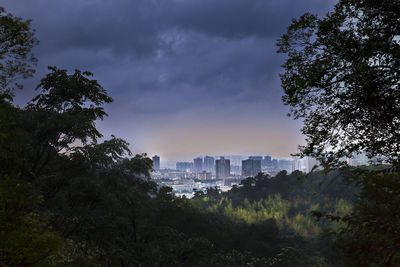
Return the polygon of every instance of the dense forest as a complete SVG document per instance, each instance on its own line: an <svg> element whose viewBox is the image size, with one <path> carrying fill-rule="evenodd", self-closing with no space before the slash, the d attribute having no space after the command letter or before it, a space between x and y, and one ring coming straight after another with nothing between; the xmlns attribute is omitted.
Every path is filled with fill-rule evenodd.
<svg viewBox="0 0 400 267"><path fill-rule="evenodd" d="M49 66L49 72L36 87L37 95L23 107L16 106L13 99L15 90L21 88L20 80L33 75L36 59L30 50L38 43L28 21L14 16L1 9L0 24L0 230L0 266L400 266L400 175L394 167L398 166L398 128L389 136L368 136L374 141L366 152L386 156L386 166L354 168L339 163L338 159L364 146L366 137L360 142L351 139L344 149L323 154L320 138L330 138L330 145L335 144L336 135L329 136L329 130L318 124L318 119L325 120L324 115L312 113L305 121L304 133L310 142L302 151L303 155L312 155L319 159L325 169L307 174L296 171L290 174L282 172L273 177L263 174L242 180L241 184L222 194L217 188L208 188L206 192L197 191L192 199L175 197L171 188L158 186L150 177L153 162L144 154L133 155L127 142L114 136L106 140L96 127L96 122L106 116L103 105L114 101L96 80L92 79L93 73L76 70L72 72ZM288 61L284 87L287 94L286 103L306 109L294 111L297 115L312 112L305 106L311 103L304 90L297 94L290 86L317 86L317 75L327 78L325 73L317 73L315 66L303 75L316 84L307 84L292 72L302 55L291 50L291 39L310 36L300 33L318 25L321 37L347 17L335 14L330 18L320 21L309 15L295 21L281 41L281 52L288 52L293 58ZM379 117L379 110L368 113L366 129L373 128L376 135L381 134L379 126L385 129L388 118L398 124L398 85L389 84L395 100L385 117ZM390 10L379 10L374 1L362 1L365 5L358 6L358 1L340 1L337 7L352 13L354 6L382 14L383 22ZM399 58L399 45L391 44L389 52L396 64ZM356 71L372 75L367 65ZM349 102L360 103L362 96L357 95ZM373 125L368 124L374 113L377 117Z"/></svg>
<svg viewBox="0 0 400 267"><path fill-rule="evenodd" d="M235 186L230 192L220 193L216 188L209 188L206 193L198 191L193 199L176 198L170 188L160 188L149 179L152 163L144 154L129 158L124 156L130 154L126 142L115 137L101 143L92 143L82 146L72 146L71 140L89 137L78 128L76 133L65 132L79 121L89 125L90 119L84 122L86 109L78 104L76 112L68 109L73 106L70 92L60 91L68 97L61 103L57 103L58 99L64 97L56 94L57 89L73 89L68 84L83 86L82 82L95 85L78 72L68 76L64 71L54 69L41 83L47 83L56 73L62 77L63 87L52 83L48 93L39 95L39 99L51 103L42 108L33 103L25 109L19 109L3 99L2 108L2 131L1 214L1 261L5 266L52 265L90 266L97 265L128 266L132 265L157 266L243 266L298 266L323 265L337 261L337 245L332 234L342 226L342 222L320 223L311 215L312 211L328 212L336 216L348 214L358 190L341 181L336 172L329 175L317 173L306 176L298 171L288 175L283 171L273 178L262 175L244 180L241 186ZM63 112L54 111L56 105L63 106ZM53 114L49 118L42 113Z"/></svg>

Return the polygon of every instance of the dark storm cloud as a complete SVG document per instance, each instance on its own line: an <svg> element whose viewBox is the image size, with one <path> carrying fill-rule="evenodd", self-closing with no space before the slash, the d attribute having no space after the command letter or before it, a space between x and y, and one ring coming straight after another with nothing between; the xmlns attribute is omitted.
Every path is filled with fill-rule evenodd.
<svg viewBox="0 0 400 267"><path fill-rule="evenodd" d="M141 56L146 55L155 50L158 43L158 36L157 21L153 16L157 17L153 5L150 1L141 0L129 1L94 1L90 0L86 1L59 1L39 0L34 3L31 1L16 1L10 4L25 17L33 18L33 24L37 29L38 36L43 44L41 47L48 52L53 52L57 53L71 49L84 49L98 51L104 49L110 50L117 55L119 54Z"/></svg>
<svg viewBox="0 0 400 267"><path fill-rule="evenodd" d="M321 8L325 9L328 1L308 0L299 1L289 0L204 0L200 1L196 0L176 0L171 8L172 18L173 23L180 27L194 30L202 32L206 34L230 38L245 38L250 36L265 37L275 37L282 33L282 31L288 24L291 18L299 15L299 10L306 10L318 12Z"/></svg>
<svg viewBox="0 0 400 267"><path fill-rule="evenodd" d="M230 100L245 101L250 99L264 101L267 90L273 96L279 95L280 89L274 84L270 84L272 76L276 76L281 62L281 57L275 53L274 43L291 19L305 11L315 11L326 10L328 5L326 0L305 0L301 1L279 0L174 0L62 1L38 0L34 2L26 0L7 3L11 10L24 17L31 18L41 44L37 50L37 56L43 62L38 74L44 74L44 65L57 65L68 68L84 68L96 73L116 96L124 95L122 101L130 98L126 95L131 95L133 99L143 99L139 103L135 103L137 111L144 109L148 101L154 104L151 109L178 109L197 105L220 105L222 97L226 103Z"/></svg>
<svg viewBox="0 0 400 267"><path fill-rule="evenodd" d="M4 3L25 16L34 18L35 25L40 25L39 36L50 45L60 50L75 48L97 49L107 48L116 53L122 53L144 55L159 48L162 43L159 37L161 33L167 30L176 28L225 38L268 37L277 38L289 23L291 18L297 16L305 11L315 11L325 10L331 5L330 1L322 0L304 0L300 1L286 0L147 0L132 0L98 1L94 0L78 1L59 1L41 0L33 1L24 0Z"/></svg>
<svg viewBox="0 0 400 267"><path fill-rule="evenodd" d="M148 132L163 131L157 127L166 121L178 127L181 122L215 120L216 126L218 119L223 124L227 117L264 122L279 114L286 114L286 108L281 103L281 92L278 75L283 60L282 55L276 54L275 42L290 23L291 19L307 12L323 14L333 7L334 1L321 0L126 0L36 0L0 1L8 11L25 18L31 18L40 44L35 50L39 61L36 77L26 83L26 88L32 88L47 71L47 65L54 65L71 70L76 68L94 72L95 76L116 101L106 108L113 120L124 120L118 127L126 127L125 133L135 132L136 124ZM116 126L116 121L101 123L103 130L111 132ZM32 90L24 90L18 94L24 100L33 94Z"/></svg>
<svg viewBox="0 0 400 267"><path fill-rule="evenodd" d="M131 98L127 103L130 110L144 112L156 112L160 110L164 112L202 107L221 107L240 102L247 102L268 101L267 94L271 92L266 87L272 78L277 75L277 64L279 67L279 60L275 54L265 53L265 49L274 49L273 41L250 38L239 40L233 42L218 38L212 38L196 33L187 34L173 49L173 55L160 53L158 57L142 59L138 65L127 63L113 67L123 84L128 84L133 91L140 90L136 98ZM114 91L114 96L126 98L125 90ZM244 49L249 46L253 49ZM279 85L274 87L279 90Z"/></svg>

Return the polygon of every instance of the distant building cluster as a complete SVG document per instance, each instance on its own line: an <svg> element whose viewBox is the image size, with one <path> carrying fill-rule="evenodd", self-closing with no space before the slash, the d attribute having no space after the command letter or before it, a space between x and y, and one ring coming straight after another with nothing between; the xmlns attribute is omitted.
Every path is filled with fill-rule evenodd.
<svg viewBox="0 0 400 267"><path fill-rule="evenodd" d="M288 173L298 170L307 173L319 168L319 162L314 158L308 157L300 158L296 157L279 159L280 158L274 158L269 155L261 156L249 156L247 157L239 155L227 156L217 156L215 157L206 155L205 157L200 156L193 159L193 161L184 161L175 163L175 169L170 168L167 173L174 173L175 177L177 172L180 177L197 179L201 180L224 179L229 178L242 177L246 178L256 176L260 173L264 173L273 176L279 172L284 170ZM347 164L351 166L368 165L366 156L357 156L356 158L347 158ZM160 171L160 157L156 155L153 158L153 168L155 172Z"/></svg>
<svg viewBox="0 0 400 267"><path fill-rule="evenodd" d="M205 157L200 156L195 158L191 161L183 161L175 163L175 169L169 168L171 173L175 171L182 174L179 176L203 180L222 179L240 177L253 177L261 173L268 174L272 176L283 170L287 171L289 173L295 170L299 170L304 172L308 172L312 169L314 165L318 165L316 161L310 158L300 159L296 158L286 159L273 158L269 155L263 156L249 156L247 157L239 155L225 156L217 156L215 157L206 155ZM156 172L160 170L160 157L156 155L153 158L153 168Z"/></svg>
<svg viewBox="0 0 400 267"><path fill-rule="evenodd" d="M163 185L172 187L176 194L183 194L189 197L193 195L193 189L200 190L205 190L210 187L217 187L222 191L230 189L234 185L240 184L241 180L250 177L254 177L261 173L274 176L281 171L285 171L288 173L295 171L299 171L307 173L320 168L319 163L315 158L308 157L300 158L296 157L288 158L274 158L269 155L261 156L249 156L247 157L239 155L214 156L200 156L195 158L191 161L173 162L164 162L163 168L161 165L160 157L156 155L152 157L153 163L153 169L152 178L156 180ZM368 160L365 155L359 155L356 157L347 159L347 164L353 166L368 165Z"/></svg>

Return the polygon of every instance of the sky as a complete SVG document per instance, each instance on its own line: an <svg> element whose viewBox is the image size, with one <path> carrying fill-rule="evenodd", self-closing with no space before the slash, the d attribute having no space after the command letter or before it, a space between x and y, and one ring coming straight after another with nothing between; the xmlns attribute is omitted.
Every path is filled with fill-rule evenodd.
<svg viewBox="0 0 400 267"><path fill-rule="evenodd" d="M13 14L30 20L40 44L33 51L39 60L35 76L24 82L24 90L17 92L16 103L22 106L35 95L34 88L48 71L46 66L54 66L72 71L77 69L90 71L115 101L104 107L109 116L96 124L107 139L113 134L128 141L133 153L146 153L150 156L157 154L161 156L161 161L190 160L199 155L264 155L268 154L277 157L286 157L297 151L297 146L305 141L300 133L301 121L294 121L286 115L290 109L281 102L283 91L280 86L279 73L283 72L284 55L276 53L276 43L292 20L307 12L323 15L334 7L335 0L79 0L0 0L0 4Z"/></svg>

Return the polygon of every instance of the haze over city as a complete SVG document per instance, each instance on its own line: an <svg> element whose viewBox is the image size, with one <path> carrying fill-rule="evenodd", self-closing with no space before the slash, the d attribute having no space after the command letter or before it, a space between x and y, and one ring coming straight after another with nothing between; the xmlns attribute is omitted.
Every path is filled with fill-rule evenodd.
<svg viewBox="0 0 400 267"><path fill-rule="evenodd" d="M50 0L23 1L4 1L7 10L18 16L32 19L32 25L40 42L34 51L39 60L35 76L25 81L25 90L17 92L17 103L22 105L34 95L34 88L47 71L47 66L56 64L59 68L89 70L115 101L104 108L110 116L97 124L107 139L112 133L128 141L133 153L159 154L165 161L175 161L189 159L199 155L242 154L270 154L277 157L286 157L297 151L297 145L304 141L299 131L302 121L294 121L286 116L289 110L281 101L282 91L279 80L280 66L283 62L283 56L276 53L276 41L290 23L290 18L297 17L305 12L324 14L333 7L334 1L305 0L301 1L247 1L237 0L185 1L172 0L164 1L65 1L56 3Z"/></svg>

